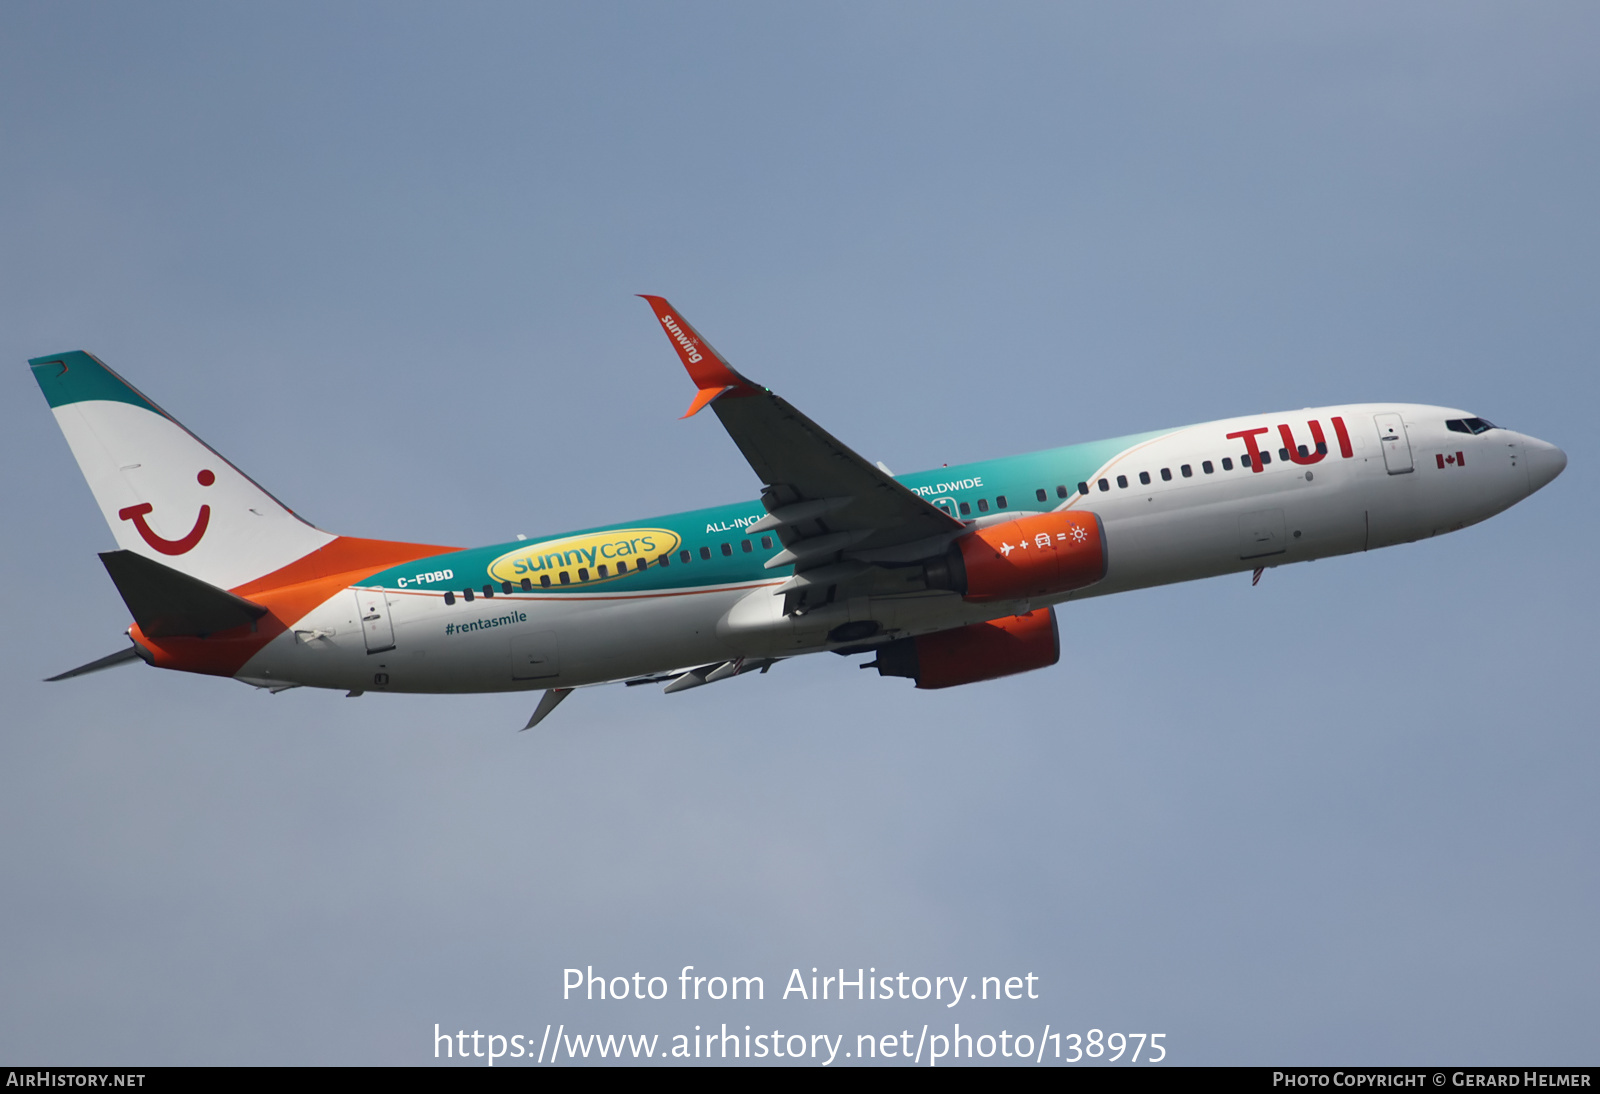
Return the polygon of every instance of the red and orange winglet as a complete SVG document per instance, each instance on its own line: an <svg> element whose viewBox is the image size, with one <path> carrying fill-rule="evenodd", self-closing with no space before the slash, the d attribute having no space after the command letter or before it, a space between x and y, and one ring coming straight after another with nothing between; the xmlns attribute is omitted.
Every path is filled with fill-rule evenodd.
<svg viewBox="0 0 1600 1094"><path fill-rule="evenodd" d="M756 394L760 389L732 368L720 354L703 339L689 322L676 312L664 297L638 294L649 303L673 344L690 376L700 390L682 418L692 416L721 396L728 394L735 397Z"/></svg>

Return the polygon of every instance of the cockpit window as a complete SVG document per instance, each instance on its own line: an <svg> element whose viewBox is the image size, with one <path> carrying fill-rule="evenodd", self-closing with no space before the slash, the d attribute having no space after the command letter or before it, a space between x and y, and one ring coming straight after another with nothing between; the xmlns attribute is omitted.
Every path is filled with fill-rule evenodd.
<svg viewBox="0 0 1600 1094"><path fill-rule="evenodd" d="M1447 420L1445 424L1450 431L1472 434L1476 435L1498 427L1485 419L1475 417L1465 419Z"/></svg>

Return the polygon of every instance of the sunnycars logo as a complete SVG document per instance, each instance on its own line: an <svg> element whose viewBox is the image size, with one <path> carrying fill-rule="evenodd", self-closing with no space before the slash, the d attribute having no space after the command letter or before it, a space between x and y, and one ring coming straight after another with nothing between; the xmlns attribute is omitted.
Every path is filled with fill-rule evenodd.
<svg viewBox="0 0 1600 1094"><path fill-rule="evenodd" d="M538 584L540 576L550 576L553 582L559 582L558 574L564 570L572 575L571 580L592 583L621 576L619 567L626 563L626 572L632 572L640 562L650 562L677 549L682 539L674 532L657 528L631 528L584 534L523 546L494 560L488 567L490 578L515 584L528 577ZM581 569L588 571L584 578L576 572Z"/></svg>

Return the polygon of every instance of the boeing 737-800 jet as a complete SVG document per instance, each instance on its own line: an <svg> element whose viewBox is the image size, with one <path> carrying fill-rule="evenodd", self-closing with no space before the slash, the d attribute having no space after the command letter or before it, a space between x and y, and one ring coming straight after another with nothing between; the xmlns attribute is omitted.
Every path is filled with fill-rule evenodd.
<svg viewBox="0 0 1600 1094"><path fill-rule="evenodd" d="M685 418L710 406L764 486L759 500L470 549L344 537L306 523L97 359L78 351L29 362L118 544L100 556L133 616L130 648L52 679L62 679L137 659L158 667L234 678L273 691L302 686L368 691L440 693L543 690L531 727L575 688L607 682L661 683L669 693L768 668L780 659L820 651L867 654L878 671L936 689L1052 666L1060 656L1055 606L1074 599L1368 550L1457 530L1500 512L1552 481L1567 464L1561 449L1460 410L1413 404L1354 404L1248 416L900 476L864 459L782 399L736 372L663 297L645 297L698 389Z"/></svg>

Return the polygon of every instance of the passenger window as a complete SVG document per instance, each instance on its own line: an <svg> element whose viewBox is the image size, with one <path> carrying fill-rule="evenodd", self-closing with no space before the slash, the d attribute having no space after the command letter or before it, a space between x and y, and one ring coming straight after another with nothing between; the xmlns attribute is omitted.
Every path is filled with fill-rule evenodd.
<svg viewBox="0 0 1600 1094"><path fill-rule="evenodd" d="M1059 498L1065 498L1069 495L1066 485L1056 485L1056 496ZM1079 483L1080 493L1087 493L1087 490L1083 483Z"/></svg>
<svg viewBox="0 0 1600 1094"><path fill-rule="evenodd" d="M1287 447L1280 447L1279 452L1279 458L1281 462L1289 462L1289 455ZM1301 449L1301 454L1304 455L1303 445Z"/></svg>
<svg viewBox="0 0 1600 1094"><path fill-rule="evenodd" d="M658 558L658 565L662 567L666 567L669 565L670 557L669 555L663 555Z"/></svg>
<svg viewBox="0 0 1600 1094"><path fill-rule="evenodd" d="M1142 485L1150 485L1152 480L1150 474L1146 471L1139 472L1139 479Z"/></svg>
<svg viewBox="0 0 1600 1094"><path fill-rule="evenodd" d="M1221 459L1221 466L1223 470L1232 470L1233 466L1231 458L1225 458L1227 457Z"/></svg>
<svg viewBox="0 0 1600 1094"><path fill-rule="evenodd" d="M566 571L561 571L559 575L560 584L564 586L569 585L571 582L570 572Z"/></svg>
<svg viewBox="0 0 1600 1094"><path fill-rule="evenodd" d="M1103 492L1109 491L1110 487L1106 478L1100 478L1097 483L1099 489Z"/></svg>
<svg viewBox="0 0 1600 1094"><path fill-rule="evenodd" d="M463 589L464 600L469 603L474 600L474 594L471 588Z"/></svg>
<svg viewBox="0 0 1600 1094"><path fill-rule="evenodd" d="M691 554L689 550L686 549L679 552L679 556L680 562L687 564L691 561Z"/></svg>
<svg viewBox="0 0 1600 1094"><path fill-rule="evenodd" d="M507 595L510 595L513 591L513 587L511 581L502 581L502 592Z"/></svg>
<svg viewBox="0 0 1600 1094"><path fill-rule="evenodd" d="M699 554L702 560L710 560L712 556L709 546L703 546L699 548Z"/></svg>
<svg viewBox="0 0 1600 1094"><path fill-rule="evenodd" d="M971 511L970 506L967 502L959 502L959 509L961 516L969 516Z"/></svg>
<svg viewBox="0 0 1600 1094"><path fill-rule="evenodd" d="M1181 476L1185 478L1192 477L1193 474L1192 465L1185 464L1180 467Z"/></svg>
<svg viewBox="0 0 1600 1094"><path fill-rule="evenodd" d="M1007 498L1003 495L998 495L996 500L997 507L1002 510L1007 508Z"/></svg>
<svg viewBox="0 0 1600 1094"><path fill-rule="evenodd" d="M1116 479L1119 488L1127 488L1129 484L1126 475L1118 475Z"/></svg>
<svg viewBox="0 0 1600 1094"><path fill-rule="evenodd" d="M619 560L617 564L617 574L620 575L625 574L628 570L628 566L626 560Z"/></svg>
<svg viewBox="0 0 1600 1094"><path fill-rule="evenodd" d="M1081 495L1087 495L1089 492L1089 488L1087 482L1079 482L1077 485L1078 493Z"/></svg>
<svg viewBox="0 0 1600 1094"><path fill-rule="evenodd" d="M532 583L531 579L526 577L520 580L520 586L523 592L532 592ZM548 579L546 578L544 583L548 584Z"/></svg>
<svg viewBox="0 0 1600 1094"><path fill-rule="evenodd" d="M987 499L980 498L977 503L977 506L980 513L988 512L989 506Z"/></svg>
<svg viewBox="0 0 1600 1094"><path fill-rule="evenodd" d="M1308 449L1306 445L1301 444L1297 446L1297 450L1299 457L1303 459L1308 458L1309 454Z"/></svg>
<svg viewBox="0 0 1600 1094"><path fill-rule="evenodd" d="M549 574L543 574L540 579L540 584L542 588L547 588L551 587L551 580Z"/></svg>
<svg viewBox="0 0 1600 1094"><path fill-rule="evenodd" d="M1036 490L1036 501L1043 502L1047 500L1047 494L1045 489L1041 488ZM1064 494L1064 488L1057 488L1063 490Z"/></svg>
<svg viewBox="0 0 1600 1094"><path fill-rule="evenodd" d="M1263 467L1271 463L1271 455L1267 452L1260 452L1260 457L1261 463Z"/></svg>
<svg viewBox="0 0 1600 1094"><path fill-rule="evenodd" d="M588 568L580 567L577 572L579 582L586 582L589 578Z"/></svg>
<svg viewBox="0 0 1600 1094"><path fill-rule="evenodd" d="M753 553L753 545L752 541L748 539L741 540L741 548L744 553Z"/></svg>
<svg viewBox="0 0 1600 1094"><path fill-rule="evenodd" d="M598 578L606 578L608 575L607 564L600 564L598 568Z"/></svg>
<svg viewBox="0 0 1600 1094"><path fill-rule="evenodd" d="M763 535L761 538L761 544L764 549L771 549L772 545L772 541L770 536Z"/></svg>
<svg viewBox="0 0 1600 1094"><path fill-rule="evenodd" d="M723 542L720 546L721 552L723 556L728 557L733 554L731 544L727 542Z"/></svg>
<svg viewBox="0 0 1600 1094"><path fill-rule="evenodd" d="M1210 474L1214 473L1214 467L1211 461L1207 460L1202 462L1202 469L1205 474Z"/></svg>
<svg viewBox="0 0 1600 1094"><path fill-rule="evenodd" d="M1251 456L1247 453L1240 457L1240 467L1247 468L1251 467ZM1224 466L1227 467L1227 460L1224 460Z"/></svg>
<svg viewBox="0 0 1600 1094"><path fill-rule="evenodd" d="M494 590L492 585L486 583L482 588L483 595L486 599L494 597Z"/></svg>
<svg viewBox="0 0 1600 1094"><path fill-rule="evenodd" d="M446 590L444 594L444 603L447 605L453 605L455 602L455 596L453 592L454 591Z"/></svg>
<svg viewBox="0 0 1600 1094"><path fill-rule="evenodd" d="M1317 442L1316 447L1317 452L1321 455L1327 455L1328 451L1326 442Z"/></svg>
<svg viewBox="0 0 1600 1094"><path fill-rule="evenodd" d="M1169 468L1162 468L1160 473L1163 481L1171 481L1172 475Z"/></svg>

